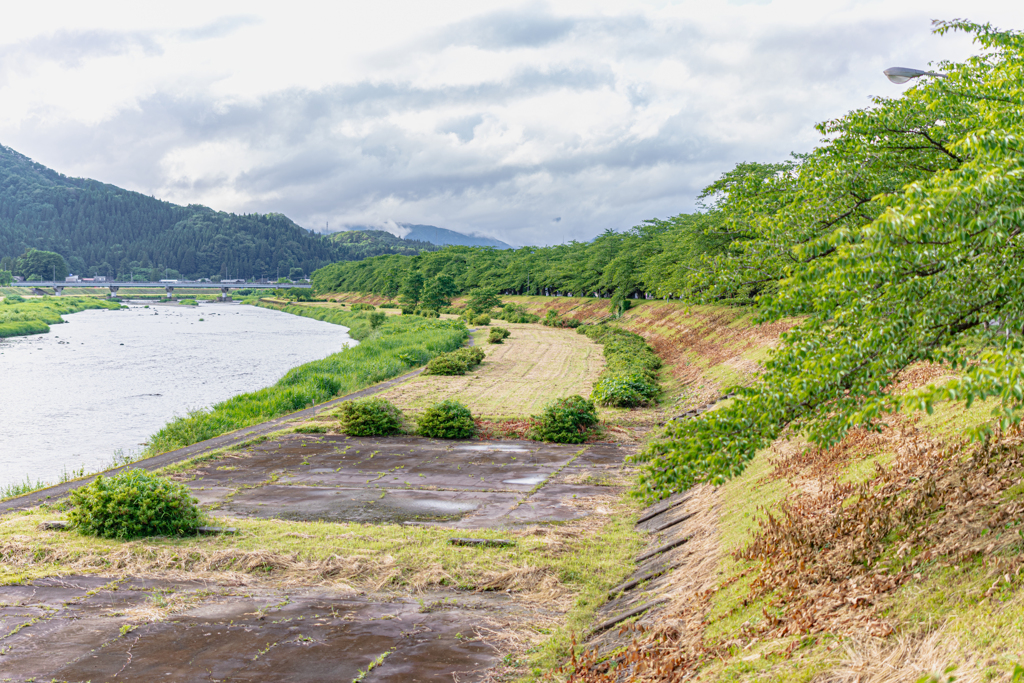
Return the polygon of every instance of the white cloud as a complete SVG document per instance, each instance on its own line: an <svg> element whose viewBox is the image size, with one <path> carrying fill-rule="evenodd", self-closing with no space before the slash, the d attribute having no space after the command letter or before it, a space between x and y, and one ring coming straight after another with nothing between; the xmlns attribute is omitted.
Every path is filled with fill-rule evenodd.
<svg viewBox="0 0 1024 683"><path fill-rule="evenodd" d="M971 54L964 36L933 37L928 21L964 15L962 3L942 0L808 2L785 0L767 2L562 0L546 3L448 1L424 3L394 1L367 3L189 2L147 6L115 2L23 5L0 26L0 141L64 173L88 176L182 203L196 202L234 211L282 211L304 225L429 223L466 232L476 230L511 243L546 243L589 238L608 227L623 229L647 218L691 210L698 189L741 160L774 160L816 144L813 123L868 104L870 96L899 94L880 74L888 65L915 66ZM1021 28L1024 10L991 0L981 0L970 7L970 19Z"/></svg>

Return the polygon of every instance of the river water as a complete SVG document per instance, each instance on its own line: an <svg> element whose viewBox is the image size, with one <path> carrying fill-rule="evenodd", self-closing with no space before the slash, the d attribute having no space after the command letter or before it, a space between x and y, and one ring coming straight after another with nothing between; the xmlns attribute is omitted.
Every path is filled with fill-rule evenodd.
<svg viewBox="0 0 1024 683"><path fill-rule="evenodd" d="M117 452L127 455L140 451L149 437L176 415L183 415L190 409L207 407L227 398L273 384L292 367L328 356L355 342L347 336L347 328L271 310L237 304L211 303L195 307L171 305L129 305L128 311L91 310L64 316L66 323L52 326L49 334L0 340L0 487L27 479L55 482L64 470L96 471L109 464Z"/></svg>

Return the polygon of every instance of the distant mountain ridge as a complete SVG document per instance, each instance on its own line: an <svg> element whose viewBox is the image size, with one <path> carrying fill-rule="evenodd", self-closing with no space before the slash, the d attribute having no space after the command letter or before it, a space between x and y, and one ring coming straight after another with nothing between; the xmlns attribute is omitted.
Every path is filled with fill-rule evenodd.
<svg viewBox="0 0 1024 683"><path fill-rule="evenodd" d="M443 247L425 241L421 241L398 237L387 231L374 229L342 231L327 234L328 239L356 254L363 250L368 253L364 258L381 254L368 252L378 252L382 249L387 249L389 254L415 255L424 251L437 251ZM352 258L344 260L361 260L361 258Z"/></svg>
<svg viewBox="0 0 1024 683"><path fill-rule="evenodd" d="M358 241L336 241L302 228L283 214L232 214L197 205L182 206L94 180L69 177L35 162L10 148L0 145L0 270L10 269L12 262L31 248L60 253L74 274L148 278L178 277L193 279L204 277L234 278L308 276L318 268L337 261L354 260L385 254L415 254L430 247L420 242L400 240L388 234L372 234Z"/></svg>
<svg viewBox="0 0 1024 683"><path fill-rule="evenodd" d="M511 245L499 240L466 234L447 229L429 225L401 223L395 223L400 228L409 232L402 239L410 241L426 242L440 246L454 245L492 247L503 249L511 249ZM346 231L382 231L382 227L376 226L354 225L347 227Z"/></svg>

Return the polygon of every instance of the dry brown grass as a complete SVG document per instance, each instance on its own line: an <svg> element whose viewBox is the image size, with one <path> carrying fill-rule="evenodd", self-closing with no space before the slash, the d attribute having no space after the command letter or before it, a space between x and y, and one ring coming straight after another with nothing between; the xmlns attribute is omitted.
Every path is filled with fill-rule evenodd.
<svg viewBox="0 0 1024 683"><path fill-rule="evenodd" d="M946 669L951 661L962 662L954 671L956 683L979 683L991 679L984 676L974 660L963 661L961 644L947 629L942 628L925 635L901 636L894 639L884 639L859 636L844 643L845 662L815 679L816 683L913 683L950 680Z"/></svg>
<svg viewBox="0 0 1024 683"><path fill-rule="evenodd" d="M487 418L520 418L539 413L545 404L553 399L576 394L589 397L594 382L605 365L601 347L571 330L523 324L505 324L512 332L512 336L500 345L482 345L487 354L482 366L463 376L421 376L395 387L379 395L413 415L435 402L455 398L463 403L477 416Z"/></svg>

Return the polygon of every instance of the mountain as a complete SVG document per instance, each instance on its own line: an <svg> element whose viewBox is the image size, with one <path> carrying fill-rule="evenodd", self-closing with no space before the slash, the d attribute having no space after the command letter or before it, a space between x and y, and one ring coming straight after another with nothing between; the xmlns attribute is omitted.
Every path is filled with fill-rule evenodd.
<svg viewBox="0 0 1024 683"><path fill-rule="evenodd" d="M403 223L395 224L402 229L410 231L402 238L407 241L420 241L442 246L450 245L473 246L487 246L502 249L510 249L510 245L499 240L489 238L470 235L434 226ZM380 232L379 228L358 225L348 227L348 231L375 231Z"/></svg>
<svg viewBox="0 0 1024 683"><path fill-rule="evenodd" d="M329 239L345 251L347 257L341 260L360 260L385 253L390 254L415 255L424 251L438 251L441 247L429 242L400 238L386 231L367 228L368 229L336 232L328 235Z"/></svg>
<svg viewBox="0 0 1024 683"><path fill-rule="evenodd" d="M302 228L282 214L237 214L221 212L199 205L181 206L94 180L67 177L0 144L0 270L9 270L16 259L32 248L61 254L74 274L153 278L248 277L307 276L322 266L342 260L355 260L383 254L410 254L430 246L376 234L357 242L335 241Z"/></svg>

